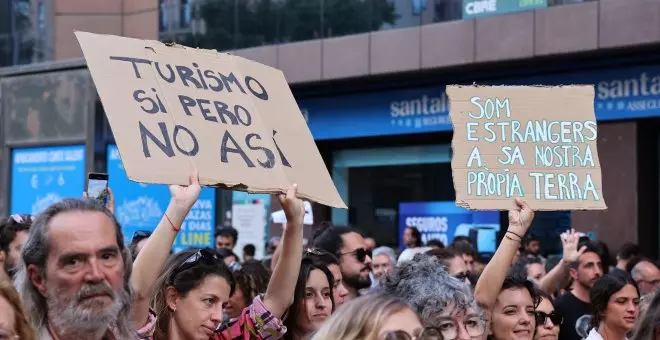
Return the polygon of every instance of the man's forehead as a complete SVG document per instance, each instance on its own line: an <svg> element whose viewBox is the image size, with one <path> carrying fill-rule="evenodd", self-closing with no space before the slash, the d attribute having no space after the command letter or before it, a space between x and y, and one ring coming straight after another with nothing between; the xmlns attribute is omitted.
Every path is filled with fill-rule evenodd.
<svg viewBox="0 0 660 340"><path fill-rule="evenodd" d="M601 262L600 256L597 253L593 252L589 251L591 252L586 252L579 257L579 261L584 264L592 262Z"/></svg>
<svg viewBox="0 0 660 340"><path fill-rule="evenodd" d="M365 243L365 241L363 237L359 234L355 232L351 232L341 235L341 236L343 243L343 247L346 249L356 249L362 247L364 247Z"/></svg>
<svg viewBox="0 0 660 340"><path fill-rule="evenodd" d="M372 260L373 262L378 263L389 263L390 261L390 259L388 255L384 254L379 254L381 255L375 256Z"/></svg>
<svg viewBox="0 0 660 340"><path fill-rule="evenodd" d="M116 237L116 227L111 219L102 212L90 211L71 211L58 214L50 219L47 229L48 237L48 241L53 250L67 248L79 242L84 241L89 246L104 244L103 248L112 245L117 246Z"/></svg>

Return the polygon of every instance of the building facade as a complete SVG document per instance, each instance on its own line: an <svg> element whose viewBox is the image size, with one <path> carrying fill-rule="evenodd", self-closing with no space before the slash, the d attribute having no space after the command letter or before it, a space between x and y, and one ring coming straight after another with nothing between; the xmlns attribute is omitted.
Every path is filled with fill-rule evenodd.
<svg viewBox="0 0 660 340"><path fill-rule="evenodd" d="M609 210L539 213L532 232L551 241L566 227L593 233L615 250L625 242L638 242L649 254L659 254L660 156L660 53L656 52L660 42L660 0L545 1L467 0L357 0L353 1L235 0L90 1L54 0L52 60L81 57L72 33L73 29L169 41L227 51L283 70L338 189L350 209L338 211L314 204L314 219L356 226L385 244L399 245L401 229L417 213L406 210L409 203L432 204L455 200L451 168L451 125L448 120L449 103L444 91L446 84L594 84L596 89L595 109L599 127L598 148L603 177L603 191ZM107 171L108 147L114 143L83 61L68 61L48 65L6 69L1 73L3 106L0 115L5 128L0 134L4 146L0 158L2 184L12 188L0 196L0 213L13 211L11 201L19 188L11 186L13 153L26 146L85 144L85 170ZM215 193L215 224L226 219L232 201L224 193ZM56 86L52 95L65 105L76 102L76 110L47 103L39 86ZM449 241L457 233L440 222L429 236ZM16 102L30 102L38 92L45 108L17 107ZM62 80L55 85L18 86L24 82L43 82L50 78ZM491 233L471 235L489 245ZM500 215L500 225L505 225L506 216ZM557 243L546 246L556 251ZM75 9L80 16L68 15Z"/></svg>

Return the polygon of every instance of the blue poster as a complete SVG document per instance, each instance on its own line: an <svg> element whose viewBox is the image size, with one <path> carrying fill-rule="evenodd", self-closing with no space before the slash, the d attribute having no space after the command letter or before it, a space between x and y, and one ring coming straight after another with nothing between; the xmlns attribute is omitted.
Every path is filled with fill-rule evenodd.
<svg viewBox="0 0 660 340"><path fill-rule="evenodd" d="M425 202L399 203L399 246L404 248L402 236L406 227L416 227L420 232L424 243L433 239L439 240L446 245L450 244L456 236L469 236L477 246L479 253L495 253L497 233L500 229L500 213L496 211L471 211L463 208L457 207L453 201L444 201L442 202Z"/></svg>
<svg viewBox="0 0 660 340"><path fill-rule="evenodd" d="M451 131L452 127L449 117L449 101L445 93L445 85L440 84L431 86L376 92L360 93L303 99L298 102L315 140L319 140L434 132L439 131ZM477 83L485 85L530 85L535 84L554 85L593 84L595 88L594 110L598 121L622 119L631 119L660 116L660 66L639 66L630 68L609 68L577 73L557 73L521 78L505 78Z"/></svg>
<svg viewBox="0 0 660 340"><path fill-rule="evenodd" d="M109 185L115 197L116 206L115 213L118 220L122 225L125 241L128 245L136 231L153 231L161 219L167 208L171 196L167 185L143 184L129 180L125 172L117 147L113 145L108 145L108 165ZM213 247L215 230L215 188L203 188L199 198L185 220L172 249L176 252L192 247Z"/></svg>
<svg viewBox="0 0 660 340"><path fill-rule="evenodd" d="M64 146L16 149L12 149L11 188L10 209L11 213L19 213L36 215L52 204L64 198L81 198L84 190L85 182L85 148L82 144L73 146Z"/></svg>

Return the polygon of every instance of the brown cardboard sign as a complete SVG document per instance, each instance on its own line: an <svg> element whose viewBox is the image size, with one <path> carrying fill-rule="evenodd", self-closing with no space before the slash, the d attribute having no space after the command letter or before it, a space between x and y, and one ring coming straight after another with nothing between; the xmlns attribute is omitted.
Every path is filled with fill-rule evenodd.
<svg viewBox="0 0 660 340"><path fill-rule="evenodd" d="M137 182L185 185L194 167L198 170L201 184L257 193L283 193L294 183L298 184L298 196L333 207L346 208L333 183L300 110L281 71L237 56L176 45L169 46L159 42L83 32L75 32L80 44L115 138L128 177Z"/></svg>
<svg viewBox="0 0 660 340"><path fill-rule="evenodd" d="M446 91L451 103L450 115L454 133L452 143L453 150L452 165L457 206L475 210L507 210L513 207L513 197L522 197L535 210L598 210L607 209L603 195L600 165L597 150L597 127L593 104L595 92L593 86L455 86L448 86Z"/></svg>

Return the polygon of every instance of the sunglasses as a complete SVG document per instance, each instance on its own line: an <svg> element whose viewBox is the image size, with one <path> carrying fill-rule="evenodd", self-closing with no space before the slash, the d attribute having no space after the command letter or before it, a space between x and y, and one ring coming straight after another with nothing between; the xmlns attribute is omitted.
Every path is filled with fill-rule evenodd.
<svg viewBox="0 0 660 340"><path fill-rule="evenodd" d="M33 216L29 215L19 214L14 214L9 216L10 219L17 223L32 223L33 221Z"/></svg>
<svg viewBox="0 0 660 340"><path fill-rule="evenodd" d="M308 248L304 251L304 255L308 255L321 256L330 254L330 253L322 249L316 248Z"/></svg>
<svg viewBox="0 0 660 340"><path fill-rule="evenodd" d="M206 248L203 248L191 255L178 266L173 272L170 280L170 284L173 284L174 280L178 274L193 267L194 267L200 263L203 263L209 265L215 265L223 261L221 257L214 251Z"/></svg>
<svg viewBox="0 0 660 340"><path fill-rule="evenodd" d="M535 313L536 325L539 326L545 325L549 318L552 323L552 324L556 326L560 326L563 322L563 317L556 312L553 311L553 312L549 314L547 313L537 311Z"/></svg>
<svg viewBox="0 0 660 340"><path fill-rule="evenodd" d="M454 275L452 275L460 281L463 281L471 279L470 278L470 272L468 271L464 271L466 272L461 272Z"/></svg>
<svg viewBox="0 0 660 340"><path fill-rule="evenodd" d="M372 257L372 252L371 250L367 250L363 248L359 248L351 252L343 253L339 254L342 255L354 255L359 262L363 262L365 261L367 256Z"/></svg>

